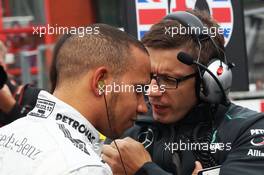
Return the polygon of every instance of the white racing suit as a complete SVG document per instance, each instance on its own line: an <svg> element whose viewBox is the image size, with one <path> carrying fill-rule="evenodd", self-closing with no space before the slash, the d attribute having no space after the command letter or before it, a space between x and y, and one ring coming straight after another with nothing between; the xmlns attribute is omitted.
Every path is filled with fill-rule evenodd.
<svg viewBox="0 0 264 175"><path fill-rule="evenodd" d="M0 175L108 175L113 174L107 164L103 163L99 155L101 144L99 133L80 113L70 106L45 91L41 91L38 96L37 102L35 107L26 117L19 119L8 125L0 129Z"/></svg>

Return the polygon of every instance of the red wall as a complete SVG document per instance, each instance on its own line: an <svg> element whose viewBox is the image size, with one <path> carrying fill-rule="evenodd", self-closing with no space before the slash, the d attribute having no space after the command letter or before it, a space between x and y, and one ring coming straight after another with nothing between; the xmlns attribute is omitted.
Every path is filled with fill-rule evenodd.
<svg viewBox="0 0 264 175"><path fill-rule="evenodd" d="M66 27L74 26L76 27L81 26L85 26L95 21L94 9L92 4L92 0L44 0L45 2L46 24L52 25L53 26L57 25L58 26L68 26ZM54 42L54 40L59 36L52 36L51 38L47 38L47 42L49 43Z"/></svg>

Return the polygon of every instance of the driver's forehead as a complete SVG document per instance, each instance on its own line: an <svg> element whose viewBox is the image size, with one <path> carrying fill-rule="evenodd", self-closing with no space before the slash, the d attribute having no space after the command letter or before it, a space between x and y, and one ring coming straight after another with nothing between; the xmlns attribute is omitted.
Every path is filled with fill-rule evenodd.
<svg viewBox="0 0 264 175"><path fill-rule="evenodd" d="M150 80L150 68L149 71L137 70L135 69L131 69L129 70L123 74L122 79L121 77L122 83L128 84L139 85L144 85L149 84Z"/></svg>
<svg viewBox="0 0 264 175"><path fill-rule="evenodd" d="M144 83L149 81L151 69L151 65L149 55L145 52L137 48L135 48L134 47L132 57L133 55L133 60L131 64L131 70L129 71L131 79L135 81Z"/></svg>

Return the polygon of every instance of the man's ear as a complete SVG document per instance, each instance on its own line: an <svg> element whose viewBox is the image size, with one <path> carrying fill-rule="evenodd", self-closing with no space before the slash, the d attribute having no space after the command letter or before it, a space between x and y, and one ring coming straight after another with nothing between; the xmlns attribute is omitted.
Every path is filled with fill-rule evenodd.
<svg viewBox="0 0 264 175"><path fill-rule="evenodd" d="M96 68L93 74L92 78L92 82L91 87L92 91L95 96L100 96L104 93L105 85L105 79L108 72L107 68L103 66L102 67Z"/></svg>

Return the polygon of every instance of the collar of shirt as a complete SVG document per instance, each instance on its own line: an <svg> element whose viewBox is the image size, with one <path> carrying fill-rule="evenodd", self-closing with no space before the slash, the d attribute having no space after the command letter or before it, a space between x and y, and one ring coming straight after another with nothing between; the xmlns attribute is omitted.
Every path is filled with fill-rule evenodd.
<svg viewBox="0 0 264 175"><path fill-rule="evenodd" d="M46 119L54 122L57 123L58 127L62 130L66 138L67 137L71 137L71 132L77 131L81 136L81 137L84 142L89 142L93 144L101 142L100 138L100 134L88 120L74 108L57 98L49 93L45 91L40 91L36 104L36 105L33 110L28 113L28 116L37 117L42 119ZM63 126L67 125L67 128ZM70 128L70 131L66 129Z"/></svg>

